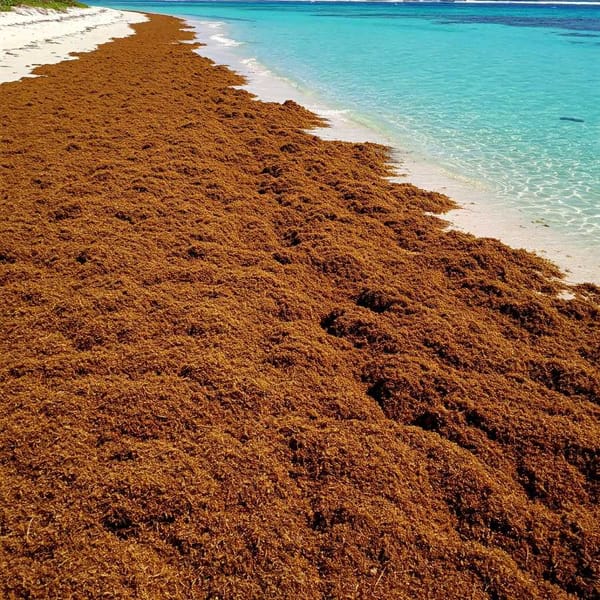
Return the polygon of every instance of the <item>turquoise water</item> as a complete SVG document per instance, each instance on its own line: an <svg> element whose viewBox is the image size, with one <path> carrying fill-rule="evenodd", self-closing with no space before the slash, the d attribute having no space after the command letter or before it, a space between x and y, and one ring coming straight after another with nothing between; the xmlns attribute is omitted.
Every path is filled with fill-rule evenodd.
<svg viewBox="0 0 600 600"><path fill-rule="evenodd" d="M502 210L514 211L527 221L540 223L582 249L600 265L600 6L444 4L253 2L101 2L108 6L181 15L213 25L212 43L267 67L272 74L289 79L301 90L308 90L329 107L345 110L350 117L385 135L394 145L407 151L412 158L437 165L442 171L493 196Z"/></svg>

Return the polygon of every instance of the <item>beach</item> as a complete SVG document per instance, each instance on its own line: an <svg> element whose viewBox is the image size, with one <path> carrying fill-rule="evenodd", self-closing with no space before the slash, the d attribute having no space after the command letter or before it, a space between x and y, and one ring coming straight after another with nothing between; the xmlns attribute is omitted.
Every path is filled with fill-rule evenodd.
<svg viewBox="0 0 600 600"><path fill-rule="evenodd" d="M7 598L297 598L591 599L598 596L599 507L597 474L600 436L600 288L591 284L566 286L557 267L533 254L447 228L443 214L456 206L447 196L391 181L390 150L377 144L326 141L313 134L324 122L296 102L262 103L245 90L241 76L198 55L192 28L173 17L152 15L130 27L136 31L69 60L36 68L32 77L0 84L0 357L0 591Z"/></svg>
<svg viewBox="0 0 600 600"><path fill-rule="evenodd" d="M465 16L459 4L394 6L382 18L378 4L299 3L290 14L285 3L273 4L256 12L250 3L229 4L198 3L176 7L158 3L151 10L168 10L186 18L204 44L201 54L242 74L248 81L244 87L262 100L280 102L290 98L326 119L327 126L314 132L323 139L380 143L390 147L396 182L406 182L450 196L458 206L444 215L450 227L482 237L493 237L513 247L532 251L558 265L570 283L600 282L600 231L597 227L600 185L594 185L597 161L587 161L585 138L569 141L570 132L587 135L600 125L594 111L571 101L580 82L577 68L595 60L593 56L564 57L565 47L581 49L580 40L597 41L598 33L571 32L567 27L577 21L582 29L595 26L584 11L580 19L555 18L551 23L545 8L535 5L510 19L511 12L523 10L514 4L503 16L503 22L523 24L503 29L527 31L527 39L538 29L542 32L534 43L541 54L550 54L547 60L529 66L519 59L531 53L516 33L487 32L488 23L481 25L481 32L466 31L469 18L484 21L489 10L500 20L504 9L492 6ZM349 36L357 36L366 30L374 33L364 34L369 56L352 68L343 65L358 63L344 41ZM560 57L574 80L552 87L557 75L548 66ZM588 122L570 127L555 126L562 111L585 115ZM487 45L478 66L471 63L471 47L494 35L498 40ZM450 59L437 60L422 49L429 47L433 53L450 42L453 46ZM585 89L600 89L600 83L587 73ZM466 21L448 32L444 24L450 19ZM571 95L563 102L554 96L563 88ZM297 11L308 20L290 26ZM555 149L570 146L566 156L557 157ZM411 47L413 57L407 67L406 50ZM538 104L528 96L537 88ZM542 70L535 83L531 78L536 71ZM492 78L505 82L504 86L491 83ZM314 46L316 50L304 52L304 46ZM346 32L335 36L335 26ZM550 32L552 26L561 32L558 36ZM516 46L507 56L505 46ZM514 90L507 99L506 89ZM600 102L591 98L592 107ZM600 147L590 153L596 157ZM441 9L442 17L433 17Z"/></svg>
<svg viewBox="0 0 600 600"><path fill-rule="evenodd" d="M124 37L133 34L130 24L142 22L146 19L142 14L100 7L90 8L70 8L62 12L26 7L18 7L10 11L0 13L0 27L2 34L0 41L0 82L16 81L30 75L35 66L58 63L73 57L73 53L93 51L98 45L115 38Z"/></svg>

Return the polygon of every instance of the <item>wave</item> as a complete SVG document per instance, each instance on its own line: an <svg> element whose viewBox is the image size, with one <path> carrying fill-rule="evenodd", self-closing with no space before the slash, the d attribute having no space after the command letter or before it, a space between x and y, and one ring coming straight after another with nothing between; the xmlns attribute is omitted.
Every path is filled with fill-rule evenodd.
<svg viewBox="0 0 600 600"><path fill-rule="evenodd" d="M242 45L242 43L232 39L220 34L216 34L209 37L223 46L234 47Z"/></svg>

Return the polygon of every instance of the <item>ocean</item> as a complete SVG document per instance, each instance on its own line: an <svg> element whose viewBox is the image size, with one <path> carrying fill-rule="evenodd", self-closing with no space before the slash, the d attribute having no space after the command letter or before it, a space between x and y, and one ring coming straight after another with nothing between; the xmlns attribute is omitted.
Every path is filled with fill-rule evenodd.
<svg viewBox="0 0 600 600"><path fill-rule="evenodd" d="M466 208L448 215L457 226L480 235L496 236L515 246L535 249L569 271L571 280L600 279L600 4L446 3L281 2L208 2L100 1L103 6L177 15L192 21L206 46L198 51L249 76L250 89L266 100L282 100L290 96L331 119L334 128L327 136L375 140L393 146L400 171L416 184L448 193Z"/></svg>

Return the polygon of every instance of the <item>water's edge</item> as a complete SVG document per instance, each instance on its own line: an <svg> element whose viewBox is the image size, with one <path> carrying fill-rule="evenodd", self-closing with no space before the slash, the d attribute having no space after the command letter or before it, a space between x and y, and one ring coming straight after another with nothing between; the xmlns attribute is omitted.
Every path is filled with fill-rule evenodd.
<svg viewBox="0 0 600 600"><path fill-rule="evenodd" d="M508 211L499 199L493 199L493 192L474 182L450 173L403 148L398 148L390 138L345 110L328 106L310 90L303 90L291 80L276 73L254 59L239 52L241 44L229 37L224 22L197 19L186 15L185 20L196 33L196 40L203 44L196 52L220 64L225 65L246 78L247 83L242 87L264 101L279 102L292 99L328 121L329 127L310 131L324 139L357 142L369 141L386 145L392 149L393 166L398 175L394 180L412 183L418 187L446 194L458 204L459 208L443 215L453 228L482 237L494 237L515 248L523 248L555 263L565 274L565 282L573 284L587 282L600 283L600 262L594 250L579 246L574 248L560 232L550 229L542 222L534 222L511 207Z"/></svg>

